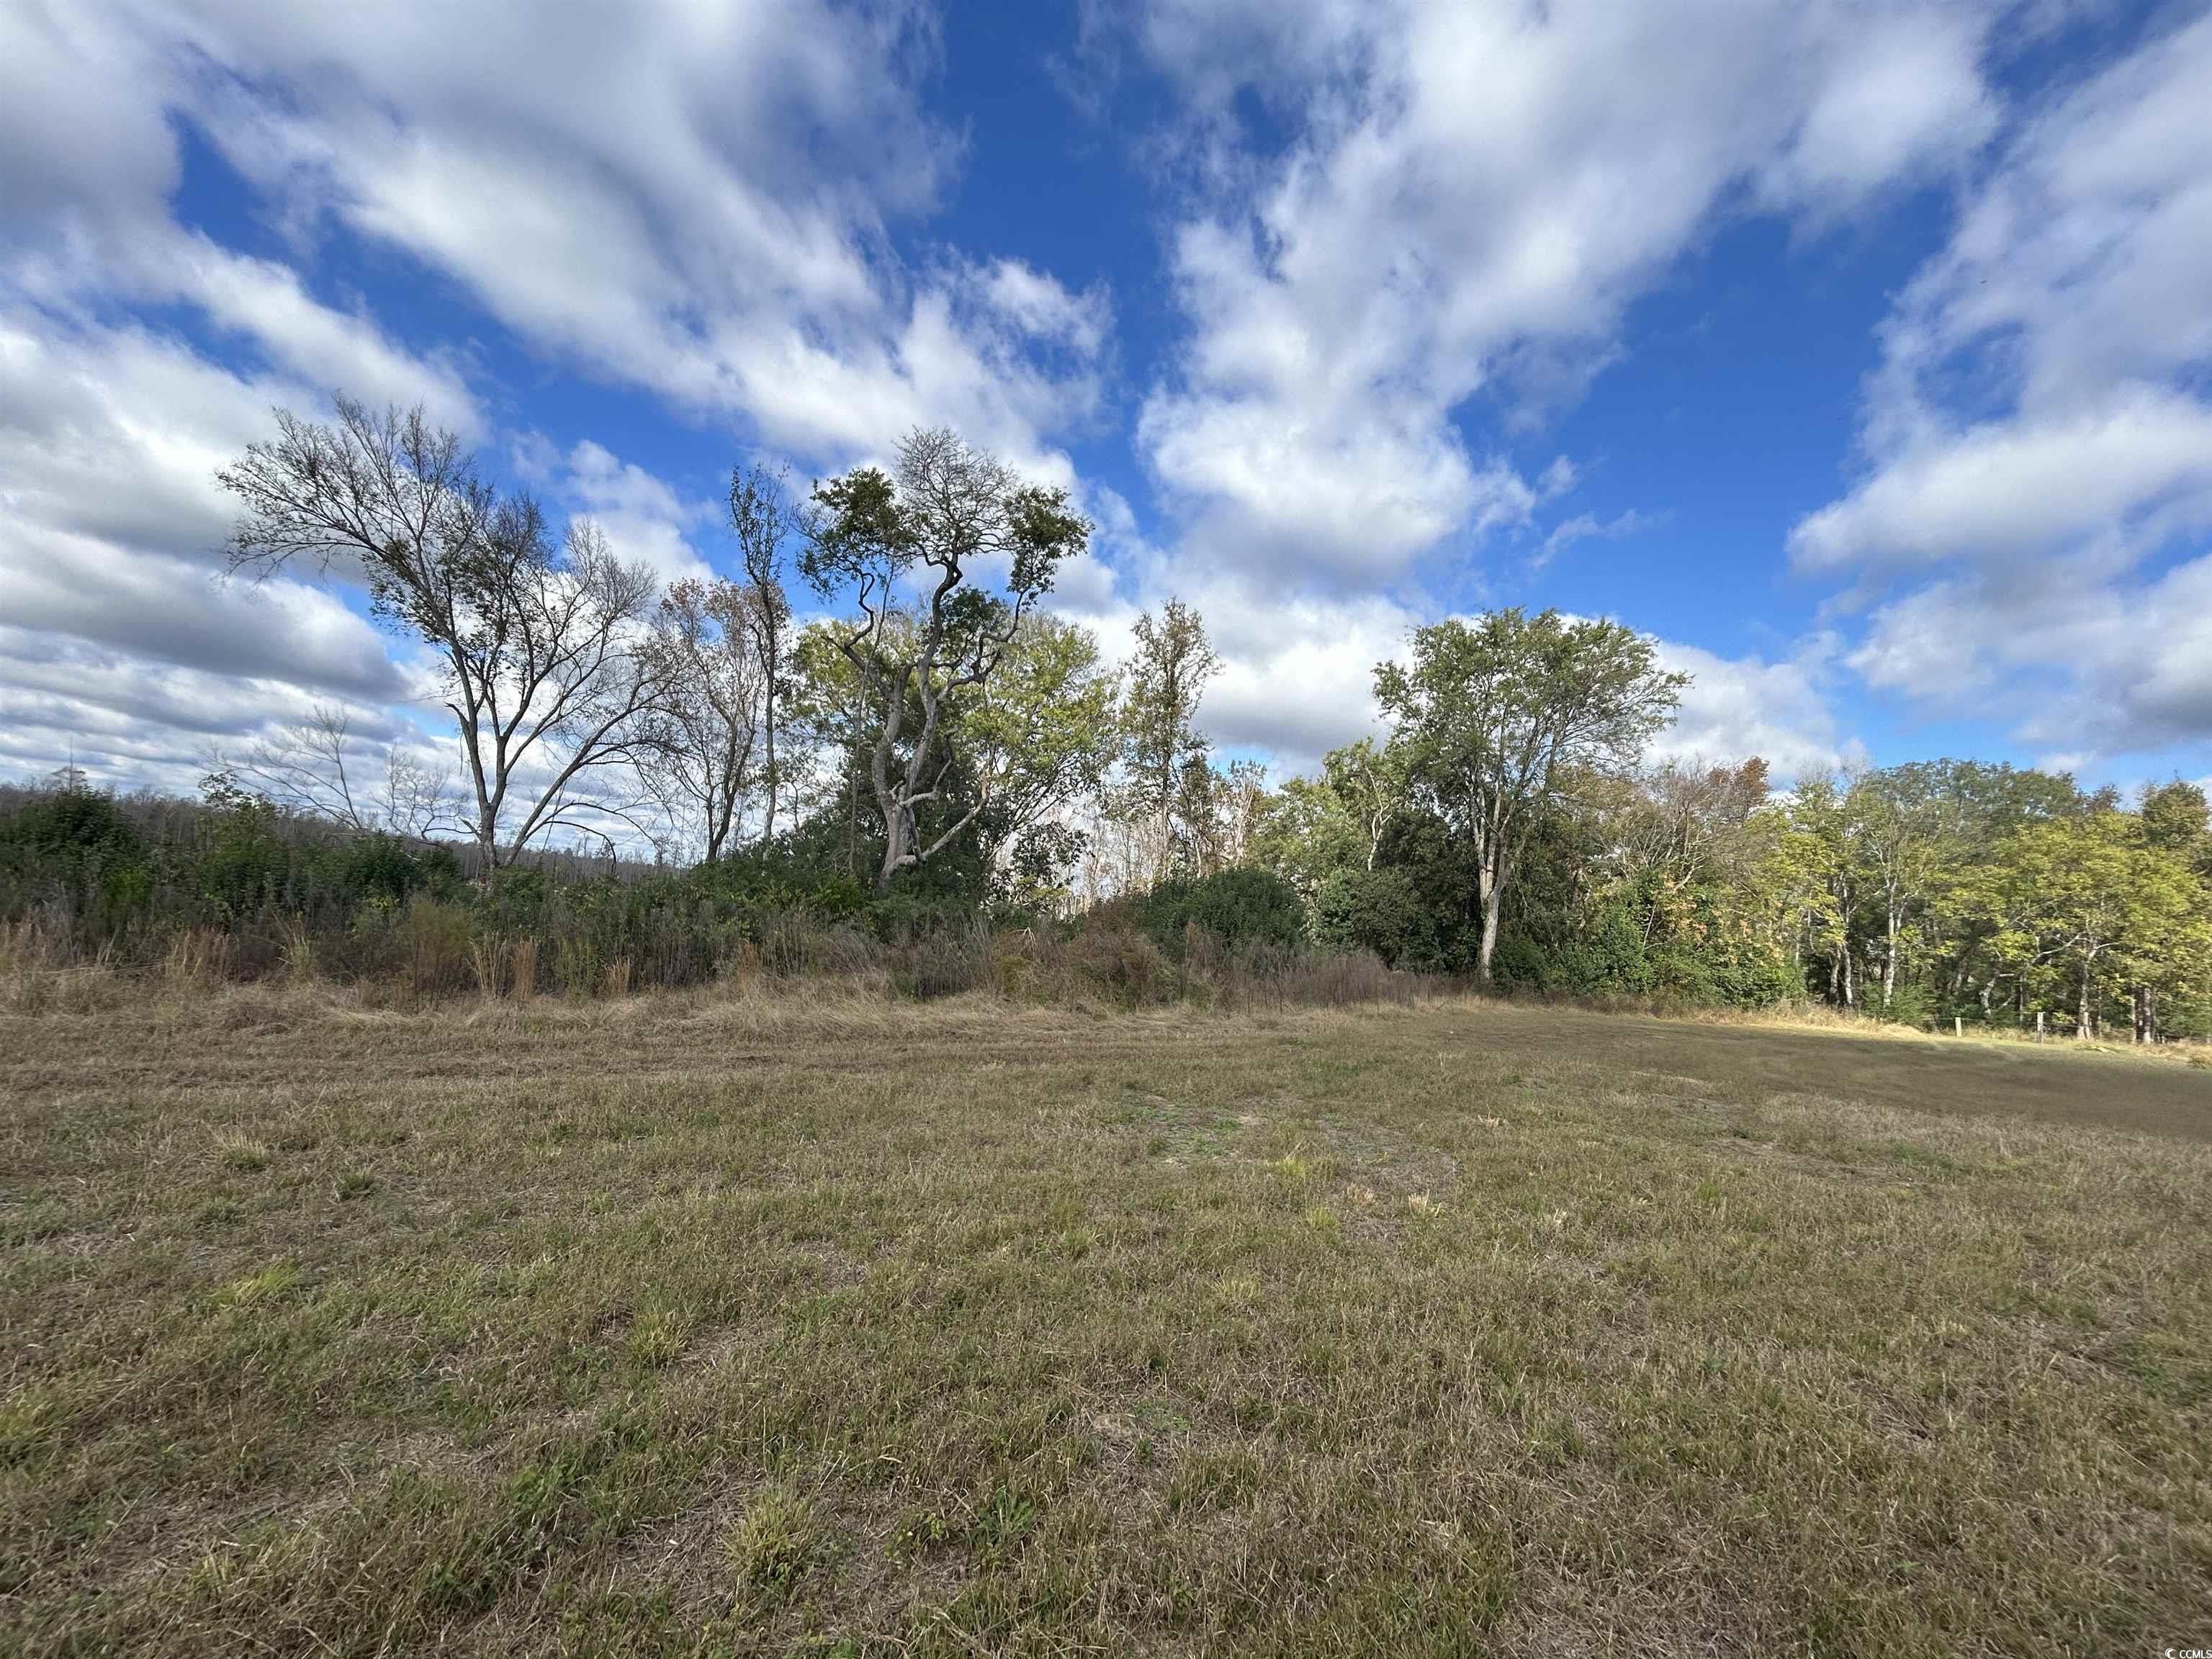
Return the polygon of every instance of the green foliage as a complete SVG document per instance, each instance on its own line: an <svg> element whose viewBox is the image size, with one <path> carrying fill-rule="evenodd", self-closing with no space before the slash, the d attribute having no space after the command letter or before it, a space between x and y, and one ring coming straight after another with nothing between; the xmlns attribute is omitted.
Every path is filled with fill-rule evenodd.
<svg viewBox="0 0 2212 1659"><path fill-rule="evenodd" d="M990 693L1011 659L1033 605L1050 588L1058 566L1085 551L1091 526L1068 510L1066 490L1022 483L1005 465L945 430L915 430L900 442L894 475L868 466L816 484L803 524L802 574L826 599L851 597L861 617L816 624L821 645L799 654L802 671L820 661L832 685L821 702L833 711L848 757L866 752L869 799L884 842L877 883L882 890L958 842L973 845L994 763L1014 763L1054 735L1052 720L1025 733L1022 720L994 732ZM1041 715L1079 666L1045 650L1030 653L1044 668L1028 688ZM927 569L919 599L908 605L898 599L902 582ZM1097 680L1095 645L1063 627L1060 637L1090 647L1089 672ZM995 589L977 585L994 562L1007 567Z"/></svg>
<svg viewBox="0 0 2212 1659"><path fill-rule="evenodd" d="M1398 724L1391 744L1412 800L1439 819L1475 861L1481 899L1478 974L1489 975L1504 902L1529 843L1545 821L1561 816L1586 780L1624 771L1638 761L1644 744L1670 721L1687 678L1657 668L1650 641L1620 624L1508 608L1466 620L1453 618L1414 631L1410 663L1385 662L1374 671L1376 702Z"/></svg>
<svg viewBox="0 0 2212 1659"><path fill-rule="evenodd" d="M96 913L104 919L117 917L143 903L147 893L146 849L140 836L109 796L72 787L36 798L0 823L0 889L11 897L10 908L23 908L46 897L56 897L78 913Z"/></svg>
<svg viewBox="0 0 2212 1659"><path fill-rule="evenodd" d="M111 796L81 788L68 788L36 797L0 824L0 846L36 855L74 862L89 862L106 866L140 861L143 852L141 838Z"/></svg>
<svg viewBox="0 0 2212 1659"><path fill-rule="evenodd" d="M1087 834L1063 823L1048 822L1030 826L1012 842L1004 869L994 883L994 898L1000 907L1016 915L1033 916L1054 913L1067 902L1075 871L1089 842Z"/></svg>
<svg viewBox="0 0 2212 1659"><path fill-rule="evenodd" d="M1306 926L1305 908L1295 889L1279 877L1263 870L1244 866L1197 878L1173 877L1136 900L1133 908L1139 925L1170 956L1181 958L1189 929L1194 927L1231 945L1258 943L1291 947L1304 937Z"/></svg>
<svg viewBox="0 0 2212 1659"><path fill-rule="evenodd" d="M1374 870L1341 869L1322 879L1314 899L1312 928L1315 941L1327 948L1370 951L1389 965L1422 968L1445 967L1448 955L1438 937L1437 917L1408 871L1394 867Z"/></svg>
<svg viewBox="0 0 2212 1659"><path fill-rule="evenodd" d="M1913 763L1844 780L1812 775L1778 799L1758 761L1729 769L1660 765L1623 776L1598 767L1556 766L1524 805L1490 969L1498 985L1556 996L1627 996L1677 1004L1757 1006L1816 997L1895 1023L1937 1027L1953 1018L2031 1026L2039 1010L2060 1029L2191 1035L2212 1030L2212 855L2202 793L2178 781L2148 791L2134 814L2062 775L1953 760ZM1322 948L1368 950L1397 967L1468 973L1479 967L1482 896L1495 880L1467 815L1481 811L1480 790L1455 806L1401 727L1389 750L1360 744L1328 755L1317 778L1293 780L1266 802L1253 839L1256 860L1310 897L1312 937ZM1445 674L1401 711L1449 736L1455 726L1420 698L1450 689Z"/></svg>
<svg viewBox="0 0 2212 1659"><path fill-rule="evenodd" d="M1152 839L1153 873L1164 877L1170 869L1194 867L1203 860L1214 815L1208 740L1194 725L1196 712L1206 685L1220 666L1197 611L1171 598L1157 617L1141 614L1134 624L1128 689L1120 713L1120 733L1125 775L1117 805L1133 823L1142 824Z"/></svg>
<svg viewBox="0 0 2212 1659"><path fill-rule="evenodd" d="M1509 931L1501 939L1493 966L1493 975L1501 985L1567 996L1594 996L1607 994L1649 995L1657 994L1642 933L1627 904L1618 901L1601 906L1578 927L1546 941L1525 930ZM1687 1000L1700 1000L1694 990L1670 986L1668 990Z"/></svg>
<svg viewBox="0 0 2212 1659"><path fill-rule="evenodd" d="M490 964L504 985L517 946L527 941L537 961L532 983L562 994L594 994L612 983L635 987L693 985L755 960L775 930L791 922L896 945L962 932L977 915L974 888L944 884L937 877L878 896L843 869L793 857L787 849L748 852L683 872L635 868L582 874L550 867L503 867L482 884L465 880L452 848L388 836L343 833L331 824L285 813L219 779L199 804L130 800L82 791L34 793L0 819L0 915L62 927L76 949L99 951L119 966L161 967L173 938L213 928L234 945L223 953L227 971L250 977L275 971L306 948L319 971L340 980L394 983L422 996L479 988Z"/></svg>

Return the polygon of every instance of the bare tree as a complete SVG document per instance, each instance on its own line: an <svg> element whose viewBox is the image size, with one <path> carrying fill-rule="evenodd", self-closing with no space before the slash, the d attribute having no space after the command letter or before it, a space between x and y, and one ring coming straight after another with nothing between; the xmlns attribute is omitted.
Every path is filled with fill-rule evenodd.
<svg viewBox="0 0 2212 1659"><path fill-rule="evenodd" d="M349 714L333 705L316 705L303 719L257 739L240 753L211 752L211 771L231 778L286 811L321 817L359 831L421 837L468 828L451 794L449 775L425 764L396 739L378 750L356 743Z"/></svg>
<svg viewBox="0 0 2212 1659"><path fill-rule="evenodd" d="M728 581L690 579L676 583L660 602L653 646L665 692L666 715L660 743L641 759L642 770L673 818L696 825L707 863L719 861L760 778L753 760L766 707L767 679L756 645L763 623L756 588Z"/></svg>
<svg viewBox="0 0 2212 1659"><path fill-rule="evenodd" d="M866 467L817 485L805 520L801 571L826 599L850 592L861 620L834 627L835 644L866 689L872 706L869 781L886 839L878 883L886 888L900 870L925 863L969 828L989 801L988 787L926 846L921 844L917 809L939 799L956 757L947 716L957 698L988 684L1030 608L1048 591L1060 561L1084 551L1091 526L1068 510L1065 491L1023 483L1004 463L942 428L913 431L900 443L892 474ZM1000 594L978 586L976 576L1003 561L1007 568ZM926 589L910 611L898 604L898 588L918 577Z"/></svg>
<svg viewBox="0 0 2212 1659"><path fill-rule="evenodd" d="M1631 886L1651 881L1674 891L1692 888L1716 867L1744 855L1751 845L1746 824L1769 793L1768 767L1756 756L1734 768L1671 760L1644 770L1632 780L1596 780L1618 786L1605 825L1612 842L1612 862ZM1648 947L1656 934L1665 909L1654 897L1644 911L1644 938Z"/></svg>
<svg viewBox="0 0 2212 1659"><path fill-rule="evenodd" d="M766 794L761 839L763 847L773 840L781 778L777 753L779 701L787 686L792 612L781 580L783 544L797 526L781 473L757 467L732 469L728 510L750 588L750 624L746 635L757 672L761 726L766 746L761 775Z"/></svg>
<svg viewBox="0 0 2212 1659"><path fill-rule="evenodd" d="M304 556L323 571L359 571L380 619L431 647L442 672L445 703L454 717L470 794L469 829L489 868L507 864L531 842L563 828L608 840L610 821L634 822L643 804L635 792L599 787L657 744L664 687L647 637L655 584L646 568L618 561L595 524L576 520L556 543L537 502L525 494L504 495L483 479L455 434L429 426L420 410L376 414L341 397L335 425L301 420L280 409L275 441L253 445L216 478L245 504L231 542L233 567L266 577Z"/></svg>
<svg viewBox="0 0 2212 1659"><path fill-rule="evenodd" d="M1177 860L1194 861L1198 856L1212 804L1209 793L1193 787L1206 781L1210 745L1194 723L1205 686L1220 667L1198 611L1171 598L1157 619L1146 612L1134 624L1135 647L1122 714L1127 781L1121 797L1132 822L1150 824L1154 839L1152 880L1163 880Z"/></svg>
<svg viewBox="0 0 2212 1659"><path fill-rule="evenodd" d="M1217 856L1220 867L1233 868L1245 864L1267 793L1265 765L1250 758L1231 761L1219 783L1220 817Z"/></svg>

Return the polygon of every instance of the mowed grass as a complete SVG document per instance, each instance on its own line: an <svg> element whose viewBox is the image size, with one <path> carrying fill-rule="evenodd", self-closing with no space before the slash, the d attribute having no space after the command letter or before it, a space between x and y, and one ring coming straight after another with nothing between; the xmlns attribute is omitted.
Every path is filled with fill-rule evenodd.
<svg viewBox="0 0 2212 1659"><path fill-rule="evenodd" d="M396 1016L253 992L0 1021L6 1390L0 1443L0 1651L35 1653L2140 1653L2212 1643L2212 1074L2114 1057L1669 1023L1464 1001L1378 1012L1097 1017L992 1006L680 998Z"/></svg>

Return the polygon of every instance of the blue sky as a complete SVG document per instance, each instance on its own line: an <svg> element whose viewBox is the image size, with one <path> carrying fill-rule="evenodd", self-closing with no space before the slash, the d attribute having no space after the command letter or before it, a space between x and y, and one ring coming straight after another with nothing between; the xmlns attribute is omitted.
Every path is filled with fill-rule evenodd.
<svg viewBox="0 0 2212 1659"><path fill-rule="evenodd" d="M426 404L479 443L489 464L670 574L727 562L713 508L733 460L785 459L804 477L878 456L912 423L947 423L1074 491L1101 531L1059 601L1118 650L1135 611L1180 594L1206 614L1226 664L1205 714L1221 745L1297 768L1368 726L1367 672L1418 622L1500 603L1619 616L1694 676L1674 750L1803 768L1958 752L2067 766L2100 782L2212 772L2212 21L2203 6L1958 3L1419 4L1411 0L1079 0L1073 4L302 6L0 0L0 773L40 774L70 754L110 781L190 786L210 749L239 746L318 702L345 705L363 733L409 732L425 715L423 667L338 587L220 581L225 504L210 474L285 405L312 413L333 391Z"/></svg>

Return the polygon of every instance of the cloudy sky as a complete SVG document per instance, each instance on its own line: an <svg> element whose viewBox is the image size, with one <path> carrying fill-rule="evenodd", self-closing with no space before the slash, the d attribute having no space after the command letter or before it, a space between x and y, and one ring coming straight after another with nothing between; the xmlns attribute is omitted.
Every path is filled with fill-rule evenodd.
<svg viewBox="0 0 2212 1659"><path fill-rule="evenodd" d="M1764 753L1778 769L1960 752L2069 766L2097 781L2212 771L2212 15L2203 5L1712 0L1123 0L494 5L0 0L0 776L43 774L70 754L102 780L191 786L204 753L326 702L377 732L428 720L419 664L341 591L219 580L228 508L211 475L286 406L313 413L333 391L424 405L478 444L490 465L670 574L732 562L714 507L734 459L785 459L804 477L877 456L915 422L945 423L1077 492L1100 534L1058 601L1117 641L1135 610L1179 594L1202 610L1227 665L1206 710L1218 741L1295 767L1369 724L1369 670L1420 620L1507 603L1615 615L1697 678L1674 744L1714 757Z"/></svg>

